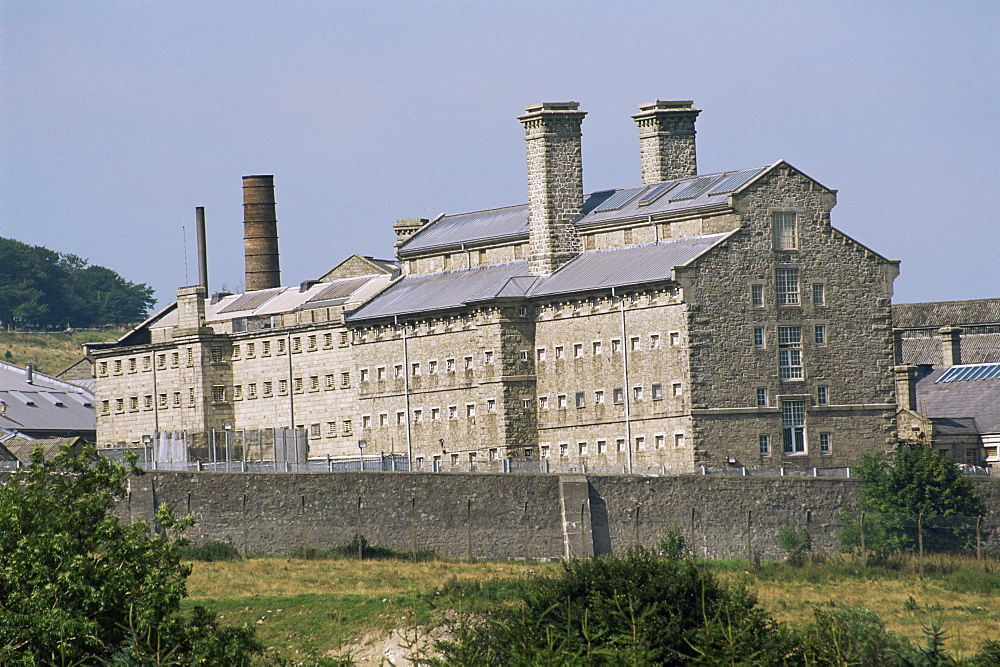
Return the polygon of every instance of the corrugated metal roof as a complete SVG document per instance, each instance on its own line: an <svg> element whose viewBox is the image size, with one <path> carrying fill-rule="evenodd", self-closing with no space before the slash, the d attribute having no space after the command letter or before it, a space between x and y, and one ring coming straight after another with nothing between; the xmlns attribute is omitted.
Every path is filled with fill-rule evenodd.
<svg viewBox="0 0 1000 667"><path fill-rule="evenodd" d="M361 276L361 277L341 279L331 282L318 293L308 299L307 303L337 299L345 299L362 286L371 280L372 276Z"/></svg>
<svg viewBox="0 0 1000 667"><path fill-rule="evenodd" d="M0 363L0 399L7 407L0 419L0 429L30 433L52 431L86 434L92 434L96 428L96 413L94 407L94 394L76 385L58 380L37 372L33 372L33 382L29 385L25 370L12 365Z"/></svg>
<svg viewBox="0 0 1000 667"><path fill-rule="evenodd" d="M656 244L582 253L549 277L536 277L528 275L527 261L462 271L406 277L360 308L347 319L352 322L439 310L456 309L471 304L496 298L548 296L670 280L672 267L686 264L729 236L732 232L667 241Z"/></svg>
<svg viewBox="0 0 1000 667"><path fill-rule="evenodd" d="M425 312L460 308L473 300L483 300L497 294L506 287L510 278L527 275L527 261L447 273L411 276L404 278L361 307L346 319L351 322Z"/></svg>
<svg viewBox="0 0 1000 667"><path fill-rule="evenodd" d="M972 300L899 304L892 304L893 326L899 328L918 328L1000 323L1000 298Z"/></svg>
<svg viewBox="0 0 1000 667"><path fill-rule="evenodd" d="M587 252L583 253L551 275L540 280L529 290L529 296L535 297L587 291L671 280L672 267L685 265L710 248L727 238L731 233L718 234L666 241L648 245Z"/></svg>
<svg viewBox="0 0 1000 667"><path fill-rule="evenodd" d="M601 191L585 196L583 215L574 222L580 227L612 221L683 210L711 207L726 204L730 193L746 185L769 167L757 168L684 178L662 184L650 184L622 189ZM445 216L411 237L398 251L401 257L436 248L487 241L522 237L528 238L528 205L516 206ZM689 190L682 199L661 196L669 192L680 193L696 183L704 183L705 187ZM657 196L651 199L635 196L650 189L649 194L662 186Z"/></svg>
<svg viewBox="0 0 1000 667"><path fill-rule="evenodd" d="M220 314L255 310L263 305L287 289L283 287L270 289L252 291L239 296L229 304L217 311Z"/></svg>
<svg viewBox="0 0 1000 667"><path fill-rule="evenodd" d="M517 206L453 215L447 215L410 238L400 249L401 255L437 247L527 235L528 231L528 205Z"/></svg>

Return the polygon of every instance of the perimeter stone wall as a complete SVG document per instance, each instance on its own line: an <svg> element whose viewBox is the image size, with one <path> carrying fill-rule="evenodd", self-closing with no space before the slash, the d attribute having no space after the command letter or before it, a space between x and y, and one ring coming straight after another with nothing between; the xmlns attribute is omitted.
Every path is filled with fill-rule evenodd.
<svg viewBox="0 0 1000 667"><path fill-rule="evenodd" d="M121 517L148 521L156 504L167 502L180 513L192 513L198 521L189 534L196 544L218 539L255 554L287 554L301 547L326 548L346 543L359 530L372 543L403 550L432 548L446 556L483 559L559 559L566 553L567 539L564 532L558 475L497 475L416 473L244 474L182 473L156 471L131 481L132 496L119 507ZM584 513L595 553L622 553L636 542L651 548L665 528L676 526L691 539L699 556L745 558L748 547L765 559L781 557L776 538L778 530L785 524L808 527L817 549L836 551L836 518L842 507L856 503L859 481L844 479L749 478L683 475L664 477L618 476L587 476L589 495ZM1000 555L1000 480L978 480L988 510L983 529L992 530L983 550ZM567 503L565 521L578 521L573 504Z"/></svg>

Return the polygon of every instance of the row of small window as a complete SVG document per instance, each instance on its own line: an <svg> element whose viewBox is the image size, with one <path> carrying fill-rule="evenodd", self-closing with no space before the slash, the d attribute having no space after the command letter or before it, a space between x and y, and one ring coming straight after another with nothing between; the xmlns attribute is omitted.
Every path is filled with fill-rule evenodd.
<svg viewBox="0 0 1000 667"><path fill-rule="evenodd" d="M799 278L799 268L780 268L775 271L775 296L777 304L781 306L800 305L801 301ZM812 304L816 306L826 306L825 283L811 283ZM751 284L751 303L753 307L764 307L764 285L759 283Z"/></svg>
<svg viewBox="0 0 1000 667"><path fill-rule="evenodd" d="M587 441L580 441L576 443L576 449L572 453L578 456L586 456L594 454L606 456L609 452L607 439L597 439L593 451ZM655 450L663 450L667 448L668 438L667 434L655 434L652 441L652 445ZM676 432L670 440L673 447L678 449L685 447L685 436L683 432ZM634 437L634 451L643 451L647 450L647 439L645 435L640 435ZM540 454L542 458L551 458L553 453L552 446L548 443L540 443ZM558 457L570 457L570 450L569 443L557 443ZM626 452L626 438L617 438L614 443L614 450L618 452Z"/></svg>
<svg viewBox="0 0 1000 667"><path fill-rule="evenodd" d="M659 333L651 333L648 338L648 350L661 349L661 337ZM572 345L572 358L581 358L585 357L585 343L579 342ZM597 340L590 343L590 351L595 356L601 356L604 352L603 341ZM629 340L629 350L638 351L642 349L642 340L640 336L632 336ZM564 345L555 345L553 349L553 356L555 360L566 358L566 350ZM615 354L621 353L621 339L613 338L610 342L610 353ZM669 345L674 346L680 346L680 331L669 332ZM546 361L548 356L546 347L538 347L536 351L536 360L540 362Z"/></svg>
<svg viewBox="0 0 1000 667"><path fill-rule="evenodd" d="M336 421L330 421L326 422L326 437L336 437L340 434L350 437L353 433L353 427L352 420L342 420L339 433ZM309 428L309 436L313 438L318 438L322 437L322 427L321 423L312 423Z"/></svg>
<svg viewBox="0 0 1000 667"><path fill-rule="evenodd" d="M383 381L387 379L387 366L377 366L374 371L374 379L369 368L363 368L359 370L361 382L368 382L372 380ZM427 364L428 374L436 374L441 371L442 367L438 360L430 360ZM456 360L452 358L447 358L443 366L443 370L448 373L456 372ZM414 377L422 375L422 366L420 362L412 362L410 366L410 376ZM464 370L472 370L474 366L474 357L470 355L464 357L462 366ZM403 364L396 364L393 368L393 377L397 379L403 379ZM484 353L484 362L491 365L494 361L494 352L487 349Z"/></svg>
<svg viewBox="0 0 1000 667"><path fill-rule="evenodd" d="M113 401L114 412L119 413L126 411L126 403L128 411L134 412L140 410L140 396L121 397L110 400L106 399L101 401L100 409L102 414L106 415L111 413ZM178 408L182 406L182 391L173 391L172 398L166 393L160 393L157 397L157 408L166 409L170 407ZM147 394L142 397L142 409L151 411L154 407L153 395ZM187 390L189 407L195 405L196 400L195 389L192 387ZM216 402L224 401L224 388L213 388L213 400L216 400L214 389L222 389L222 395Z"/></svg>
<svg viewBox="0 0 1000 667"><path fill-rule="evenodd" d="M567 409L567 394L556 394L554 406L550 406L548 395L538 396L538 406L540 410L547 410L551 407L558 409ZM664 391L662 383L653 383L650 388L650 398L654 401L664 400ZM613 388L612 393L612 400L615 405L624 404L624 388ZM636 401L645 400L645 391L643 385L637 385L632 388L632 398ZM581 409L586 407L586 391L577 391L575 395L575 407ZM597 388L594 392L594 405L601 405L605 403L605 390ZM673 382L670 388L671 395L680 398L683 394L682 382Z"/></svg>
<svg viewBox="0 0 1000 667"><path fill-rule="evenodd" d="M259 354L263 357L272 356L272 340L263 340L241 344L237 343L233 345L232 359L247 358L255 358ZM320 349L318 334L311 334L304 337L305 345L303 349L303 336L292 336L290 340L291 352L296 353L303 351L315 351ZM274 354L284 354L286 350L286 339L277 337L274 341ZM323 349L333 348L335 341L334 332L324 332L323 337ZM347 345L349 341L349 335L347 331L340 331L338 339L341 346Z"/></svg>
<svg viewBox="0 0 1000 667"><path fill-rule="evenodd" d="M98 376L107 376L110 372L117 375L123 373L127 367L127 372L132 373L138 372L141 358L142 371L147 372L152 370L152 355L145 355L141 357L130 357L126 359L115 359L110 362L106 361L100 361L97 368ZM157 353L156 358L157 369L162 370L167 368L168 353ZM181 355L180 351L173 351L169 353L170 367L174 368L179 367ZM188 366L194 365L194 348L187 348L186 361ZM218 351L218 361L221 361L222 350L212 347L213 361Z"/></svg>
<svg viewBox="0 0 1000 667"><path fill-rule="evenodd" d="M792 429L784 428L782 434L782 452L787 455L806 454L804 430L800 428ZM832 453L831 445L832 433L822 431L819 435L819 442L820 454L827 455ZM759 434L759 451L761 456L770 456L772 452L771 434Z"/></svg>
<svg viewBox="0 0 1000 667"><path fill-rule="evenodd" d="M263 381L259 383L252 382L245 385L239 384L233 386L233 400L254 399L261 397L266 398L274 395L275 385L273 381ZM319 391L321 387L321 381L320 376L316 375L307 378L297 377L292 379L293 393L304 393L307 388L306 382L308 381L308 391ZM330 390L337 388L337 374L326 374L323 378L323 388ZM283 378L277 381L277 395L288 395L288 380ZM340 377L340 388L350 388L350 372L341 372Z"/></svg>
<svg viewBox="0 0 1000 667"><path fill-rule="evenodd" d="M816 404L820 406L825 406L830 405L830 394L828 386L822 385L816 387ZM767 387L756 387L756 403L757 407L769 407L769 393ZM782 401L783 405L788 402Z"/></svg>
<svg viewBox="0 0 1000 667"><path fill-rule="evenodd" d="M425 422L425 418L432 422L442 421L442 415L446 414L448 420L457 420L463 416L467 419L475 419L477 412L477 407L475 403L467 403L462 411L458 405L450 405L445 408L446 413L442 413L442 407L432 407L426 410L421 407L413 410L412 424L421 424ZM378 427L389 427L389 412L378 413ZM406 412L401 410L396 412L395 421L395 426L402 426L406 424ZM497 409L496 399L486 399L486 413L495 413ZM373 423L371 415L362 415L362 428L371 428ZM530 407L529 401L525 400L524 407Z"/></svg>

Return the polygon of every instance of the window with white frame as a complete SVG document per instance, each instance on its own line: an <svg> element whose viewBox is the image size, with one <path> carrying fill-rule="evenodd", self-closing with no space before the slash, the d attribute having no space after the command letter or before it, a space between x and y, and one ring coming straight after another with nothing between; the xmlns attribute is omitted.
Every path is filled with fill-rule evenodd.
<svg viewBox="0 0 1000 667"><path fill-rule="evenodd" d="M403 364L395 364L394 367L394 377L398 379L403 378Z"/></svg>
<svg viewBox="0 0 1000 667"><path fill-rule="evenodd" d="M751 303L753 307L763 307L764 303L763 290L763 284L751 284Z"/></svg>
<svg viewBox="0 0 1000 667"><path fill-rule="evenodd" d="M550 450L550 445L546 444L542 444L540 447L540 452L541 458L550 458L551 455Z"/></svg>
<svg viewBox="0 0 1000 667"><path fill-rule="evenodd" d="M430 374L436 374L438 370L438 360L430 360L428 363L428 370Z"/></svg>
<svg viewBox="0 0 1000 667"><path fill-rule="evenodd" d="M422 423L423 419L423 410L418 408L413 410L413 423L418 424Z"/></svg>
<svg viewBox="0 0 1000 667"><path fill-rule="evenodd" d="M827 386L817 386L817 404L821 406L825 406L829 404L829 394Z"/></svg>
<svg viewBox="0 0 1000 667"><path fill-rule="evenodd" d="M472 356L464 356L464 369L469 370L473 369L474 365Z"/></svg>
<svg viewBox="0 0 1000 667"><path fill-rule="evenodd" d="M820 454L831 454L831 434L828 432L820 432Z"/></svg>
<svg viewBox="0 0 1000 667"><path fill-rule="evenodd" d="M804 402L800 400L787 400L782 402L783 450L784 454L796 454L805 453L804 420Z"/></svg>
<svg viewBox="0 0 1000 667"><path fill-rule="evenodd" d="M536 348L536 357L537 361L542 362L546 361L546 350L543 346L543 348Z"/></svg>
<svg viewBox="0 0 1000 667"><path fill-rule="evenodd" d="M604 403L604 389L599 389L595 390L595 394L594 401L596 405L600 405Z"/></svg>
<svg viewBox="0 0 1000 667"><path fill-rule="evenodd" d="M555 346L554 351L555 349L555 359L559 360L564 358L564 346Z"/></svg>
<svg viewBox="0 0 1000 667"><path fill-rule="evenodd" d="M363 367L360 371L360 382L369 382L369 369Z"/></svg>
<svg viewBox="0 0 1000 667"><path fill-rule="evenodd" d="M386 376L386 366L380 366L376 368L376 379L380 381L384 380Z"/></svg>
<svg viewBox="0 0 1000 667"><path fill-rule="evenodd" d="M466 405L466 415L468 419L473 419L476 415L476 407L474 403L470 403Z"/></svg>
<svg viewBox="0 0 1000 667"><path fill-rule="evenodd" d="M803 375L801 339L801 326L778 326L779 363L779 376L781 380L802 379Z"/></svg>
<svg viewBox="0 0 1000 667"><path fill-rule="evenodd" d="M756 387L756 405L759 407L767 407L768 403L768 391L766 387Z"/></svg>
<svg viewBox="0 0 1000 667"><path fill-rule="evenodd" d="M799 270L796 268L780 268L776 270L776 292L778 305L798 305L800 302L799 287Z"/></svg>
<svg viewBox="0 0 1000 667"><path fill-rule="evenodd" d="M446 360L446 372L451 373L455 371L455 361L452 357Z"/></svg>
<svg viewBox="0 0 1000 667"><path fill-rule="evenodd" d="M626 451L626 442L625 438L616 438L616 443L617 451L622 452Z"/></svg>
<svg viewBox="0 0 1000 667"><path fill-rule="evenodd" d="M822 324L815 324L814 327L814 344L817 346L825 346L827 342L826 326Z"/></svg>
<svg viewBox="0 0 1000 667"><path fill-rule="evenodd" d="M685 447L685 434L681 432L674 433L674 444L675 448L681 448Z"/></svg>
<svg viewBox="0 0 1000 667"><path fill-rule="evenodd" d="M674 382L672 385L673 397L682 397L683 393L682 383L678 382Z"/></svg>
<svg viewBox="0 0 1000 667"><path fill-rule="evenodd" d="M650 335L650 349L660 349L660 335L655 333Z"/></svg>
<svg viewBox="0 0 1000 667"><path fill-rule="evenodd" d="M636 436L635 439L636 450L641 451L645 450L645 436Z"/></svg>
<svg viewBox="0 0 1000 667"><path fill-rule="evenodd" d="M578 448L579 456L586 456L588 453L588 447L587 442L581 440L578 444Z"/></svg>
<svg viewBox="0 0 1000 667"><path fill-rule="evenodd" d="M440 414L441 412L439 407L432 407L431 410L430 417L432 422L440 421Z"/></svg>
<svg viewBox="0 0 1000 667"><path fill-rule="evenodd" d="M548 410L548 396L539 396L539 410Z"/></svg>
<svg viewBox="0 0 1000 667"><path fill-rule="evenodd" d="M602 354L602 341L593 341L592 346L592 351L595 356Z"/></svg>
<svg viewBox="0 0 1000 667"><path fill-rule="evenodd" d="M670 345L675 347L680 345L680 332L676 331L669 332Z"/></svg>
<svg viewBox="0 0 1000 667"><path fill-rule="evenodd" d="M486 401L487 412L496 412L496 399L491 398Z"/></svg>
<svg viewBox="0 0 1000 667"><path fill-rule="evenodd" d="M653 383L651 386L651 400L655 401L659 401L663 399L662 384L660 383Z"/></svg>
<svg viewBox="0 0 1000 667"><path fill-rule="evenodd" d="M494 350L484 350L484 359L486 364L492 364L494 359Z"/></svg>
<svg viewBox="0 0 1000 667"><path fill-rule="evenodd" d="M659 450L665 448L665 436L662 434L655 434L654 437L655 449Z"/></svg>
<svg viewBox="0 0 1000 667"><path fill-rule="evenodd" d="M527 350L520 350L519 353L520 359L521 361L525 361L529 360L529 351Z"/></svg>
<svg viewBox="0 0 1000 667"><path fill-rule="evenodd" d="M812 283L812 297L813 305L817 305L819 306L826 305L825 294L825 284L821 283Z"/></svg>
<svg viewBox="0 0 1000 667"><path fill-rule="evenodd" d="M754 348L765 348L765 331L763 326L755 326L753 330L754 344Z"/></svg>
<svg viewBox="0 0 1000 667"><path fill-rule="evenodd" d="M573 348L574 358L583 358L583 343L574 343Z"/></svg>
<svg viewBox="0 0 1000 667"><path fill-rule="evenodd" d="M362 415L362 428L366 429L371 428L372 422L371 415Z"/></svg>
<svg viewBox="0 0 1000 667"><path fill-rule="evenodd" d="M759 452L761 456L769 456L771 452L770 439L770 434L759 434Z"/></svg>
<svg viewBox="0 0 1000 667"><path fill-rule="evenodd" d="M585 392L581 391L575 392L575 404L577 409L585 408Z"/></svg>
<svg viewBox="0 0 1000 667"><path fill-rule="evenodd" d="M613 388L613 404L619 405L624 403L624 392L623 388Z"/></svg>
<svg viewBox="0 0 1000 667"><path fill-rule="evenodd" d="M559 443L559 453L560 457L568 457L568 443Z"/></svg>
<svg viewBox="0 0 1000 667"><path fill-rule="evenodd" d="M567 398L565 394L558 394L557 397L557 409L565 409L567 406Z"/></svg>
<svg viewBox="0 0 1000 667"><path fill-rule="evenodd" d="M641 385L633 386L633 396L636 401L641 401L643 398L643 388Z"/></svg>
<svg viewBox="0 0 1000 667"><path fill-rule="evenodd" d="M614 355L621 351L621 343L620 339L611 339L611 351Z"/></svg>
<svg viewBox="0 0 1000 667"><path fill-rule="evenodd" d="M388 413L379 413L379 427L388 427Z"/></svg>
<svg viewBox="0 0 1000 667"><path fill-rule="evenodd" d="M405 424L406 415L404 411L397 411L396 416L396 422L397 426L401 426Z"/></svg>
<svg viewBox="0 0 1000 667"><path fill-rule="evenodd" d="M633 351L637 351L641 349L640 337L636 336L630 337L630 349Z"/></svg>
<svg viewBox="0 0 1000 667"><path fill-rule="evenodd" d="M458 412L457 405L449 405L448 408L448 413L449 419L454 420L458 418Z"/></svg>
<svg viewBox="0 0 1000 667"><path fill-rule="evenodd" d="M793 250L798 249L799 244L796 215L794 212L774 212L772 218L772 222L774 234L774 245L776 250Z"/></svg>
<svg viewBox="0 0 1000 667"><path fill-rule="evenodd" d="M420 376L421 372L421 366L419 362L411 363L411 376L415 377Z"/></svg>

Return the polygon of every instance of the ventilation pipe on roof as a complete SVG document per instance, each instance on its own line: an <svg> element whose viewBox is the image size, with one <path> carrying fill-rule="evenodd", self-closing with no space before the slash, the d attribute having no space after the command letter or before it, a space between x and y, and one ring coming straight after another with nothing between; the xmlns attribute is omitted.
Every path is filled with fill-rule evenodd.
<svg viewBox="0 0 1000 667"><path fill-rule="evenodd" d="M657 101L639 105L639 113L632 116L639 128L640 152L643 183L654 183L688 177L697 176L695 133L695 121L701 110L693 109L693 101Z"/></svg>
<svg viewBox="0 0 1000 667"><path fill-rule="evenodd" d="M33 384L34 362L30 361L26 365L26 381L29 385Z"/></svg>
<svg viewBox="0 0 1000 667"><path fill-rule="evenodd" d="M207 254L206 235L204 207L196 207L197 248L198 249L199 285L208 290Z"/></svg>
<svg viewBox="0 0 1000 667"><path fill-rule="evenodd" d="M529 207L529 273L533 275L549 275L582 252L582 245L573 222L583 211L583 191L581 126L586 113L581 111L577 102L535 104L525 107L525 114L517 119L524 125L526 137Z"/></svg>
<svg viewBox="0 0 1000 667"><path fill-rule="evenodd" d="M245 265L246 292L280 287L280 277L277 226L275 210L273 175L252 175L243 177L244 220Z"/></svg>

